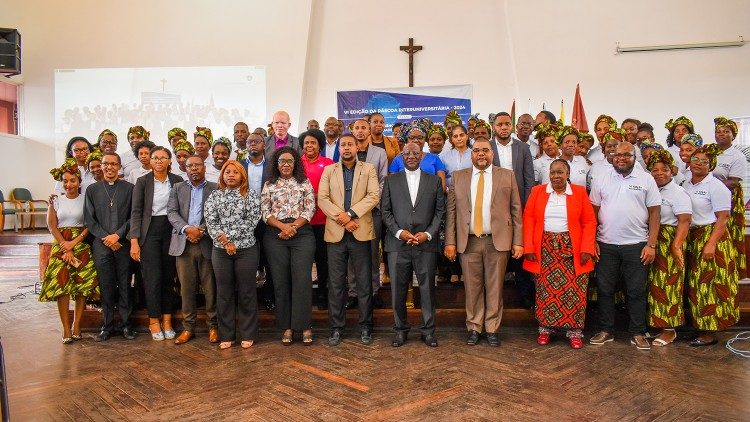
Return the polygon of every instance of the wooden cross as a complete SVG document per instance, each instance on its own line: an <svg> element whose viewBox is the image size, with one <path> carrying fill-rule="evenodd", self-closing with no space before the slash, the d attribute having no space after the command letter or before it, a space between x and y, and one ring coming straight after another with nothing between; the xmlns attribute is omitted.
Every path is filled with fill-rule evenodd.
<svg viewBox="0 0 750 422"><path fill-rule="evenodd" d="M409 38L409 45L405 46L400 46L400 50L406 52L409 56L409 87L414 87L414 71L413 73L414 64L413 60L414 54L421 50L424 47L420 46L414 45L413 38Z"/></svg>

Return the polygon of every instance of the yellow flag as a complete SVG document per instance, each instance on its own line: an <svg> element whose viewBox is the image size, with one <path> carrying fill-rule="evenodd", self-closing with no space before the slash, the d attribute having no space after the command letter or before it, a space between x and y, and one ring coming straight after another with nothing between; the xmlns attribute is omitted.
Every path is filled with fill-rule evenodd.
<svg viewBox="0 0 750 422"><path fill-rule="evenodd" d="M561 98L561 107L560 111L559 120L561 126L564 125L565 114L564 109L564 102Z"/></svg>

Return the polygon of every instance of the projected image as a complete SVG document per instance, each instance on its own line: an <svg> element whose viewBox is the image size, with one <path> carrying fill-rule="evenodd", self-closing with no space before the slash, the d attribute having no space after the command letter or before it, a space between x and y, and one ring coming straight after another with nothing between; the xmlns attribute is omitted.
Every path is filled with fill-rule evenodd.
<svg viewBox="0 0 750 422"><path fill-rule="evenodd" d="M233 140L233 124L239 121L245 121L251 129L266 125L266 79L264 66L227 66L221 67L141 68L63 69L55 71L55 125L57 146L63 148L72 136L84 136L93 143L100 132L107 127L118 135L118 150L122 151L128 148L126 136L129 126L143 125L151 134L150 139L158 145L167 146L167 132L175 126L186 130L191 141L196 126L206 126L212 129L215 139L223 135Z"/></svg>

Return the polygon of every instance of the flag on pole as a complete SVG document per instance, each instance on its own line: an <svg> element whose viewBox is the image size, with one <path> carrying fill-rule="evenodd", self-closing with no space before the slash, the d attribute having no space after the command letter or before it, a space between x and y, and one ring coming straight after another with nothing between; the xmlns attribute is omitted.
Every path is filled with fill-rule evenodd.
<svg viewBox="0 0 750 422"><path fill-rule="evenodd" d="M564 125L565 114L564 107L564 102L561 98L561 106L560 110L559 121L561 126Z"/></svg>
<svg viewBox="0 0 750 422"><path fill-rule="evenodd" d="M589 132L589 130L583 105L580 93L580 89L579 84L577 84L574 101L572 114L571 121L571 126L575 127L578 130L584 132Z"/></svg>
<svg viewBox="0 0 750 422"><path fill-rule="evenodd" d="M511 116L512 132L515 133L516 127L515 129L516 120L515 101L514 99L512 104L511 111Z"/></svg>

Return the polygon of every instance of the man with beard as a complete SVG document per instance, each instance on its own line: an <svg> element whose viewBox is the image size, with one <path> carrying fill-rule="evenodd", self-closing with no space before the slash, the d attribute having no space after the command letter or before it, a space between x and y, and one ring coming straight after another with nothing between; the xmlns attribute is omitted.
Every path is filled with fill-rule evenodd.
<svg viewBox="0 0 750 422"><path fill-rule="evenodd" d="M322 156L329 158L335 162L339 161L339 147L338 141L341 134L341 130L338 119L329 116L324 123L324 131L326 138L326 143L324 147L321 151Z"/></svg>
<svg viewBox="0 0 750 422"><path fill-rule="evenodd" d="M645 336L648 307L647 300L648 292L646 279L648 267L654 260L657 237L660 227L661 196L657 184L651 174L636 168L634 146L628 142L622 142L617 145L613 158L613 169L593 183L590 196L598 220L597 243L598 262L596 266L600 331L589 340L591 344L600 345L614 340L615 310L615 291L617 283L621 278L624 282L627 296L630 342L640 350L650 350L650 345Z"/></svg>
<svg viewBox="0 0 750 422"><path fill-rule="evenodd" d="M285 111L281 110L274 113L271 125L273 132L265 141L265 153L266 157L270 158L274 151L285 146L288 146L299 152L301 150L298 138L288 133L288 131L291 125L289 114Z"/></svg>
<svg viewBox="0 0 750 422"><path fill-rule="evenodd" d="M491 143L493 154L493 165L513 171L520 196L521 204L524 208L531 190L535 184L534 177L534 167L529 145L519 140L512 140L511 135L512 120L507 112L501 112L496 115L493 123L495 135ZM515 273L515 281L519 291L520 300L523 307L528 309L532 308L535 302L534 286L529 273L522 268L523 259L511 259L510 268ZM541 115L547 116L543 111Z"/></svg>
<svg viewBox="0 0 750 422"><path fill-rule="evenodd" d="M203 203L216 188L216 184L205 179L205 164L199 156L191 155L185 163L188 180L176 184L171 191L167 207L167 216L173 228L169 251L169 254L176 257L176 269L180 284L180 292L182 300L183 330L175 339L175 344L184 344L194 336L196 317L196 296L198 284L202 287L205 299L206 318L209 331L208 337L211 343L218 343L218 334L216 310L216 288L211 260L212 242L207 233L203 213Z"/></svg>
<svg viewBox="0 0 750 422"><path fill-rule="evenodd" d="M392 341L392 346L399 347L406 342L409 329L406 306L407 294L415 273L419 284L423 324L420 328L423 343L435 348L438 344L434 334L435 328L435 306L434 283L437 258L439 250L439 230L445 210L445 204L442 183L439 177L426 173L420 169L421 153L417 143L409 142L405 146L402 153L405 170L390 175L385 179L381 203L382 214L387 233L385 237L384 250L387 254L392 278L392 305L394 313L396 333Z"/></svg>
<svg viewBox="0 0 750 422"><path fill-rule="evenodd" d="M531 135L535 127L533 119L531 115L526 113L521 115L517 120L515 131L512 135L512 138L520 141L528 145L533 158L539 156L540 149L539 144Z"/></svg>
<svg viewBox="0 0 750 422"><path fill-rule="evenodd" d="M384 116L380 113L373 113L370 118L370 134L368 140L369 144L383 149L386 153L387 159L387 163L389 166L395 156L401 151L397 139L382 135L385 128L385 121Z"/></svg>
<svg viewBox="0 0 750 422"><path fill-rule="evenodd" d="M368 139L370 134L370 123L363 119L358 119L353 124L353 135L356 140L357 146L357 151L356 156L357 160L369 163L375 167L379 186L382 190L383 180L387 176L388 162L385 150L381 148L370 146ZM380 241L383 227L379 204L372 209L372 221L376 238L371 243L371 258L372 262L371 271L373 297L373 303L375 307L380 308L384 306L382 300L378 295L380 287ZM350 279L350 297L354 297L356 291L353 279ZM351 302L349 306L354 306Z"/></svg>
<svg viewBox="0 0 750 422"><path fill-rule="evenodd" d="M347 267L350 260L357 263L353 272L357 293L359 314L360 338L363 344L372 344L372 324L371 241L375 238L371 211L379 202L379 185L376 171L373 165L356 158L357 145L354 136L344 134L339 141L341 161L325 168L321 177L318 194L318 205L327 216L324 239L328 244L327 248L329 269L329 317L331 332L328 343L332 346L340 345L346 320L345 307L345 298L347 290Z"/></svg>
<svg viewBox="0 0 750 422"><path fill-rule="evenodd" d="M235 124L233 130L234 144L236 148L230 155L230 159L237 160L239 155L242 159L245 152L247 152L247 139L249 135L249 128L247 124L240 121Z"/></svg>
<svg viewBox="0 0 750 422"><path fill-rule="evenodd" d="M211 149L213 159L211 164L206 163L207 168L205 174L206 180L214 183L218 183L219 175L224 164L229 158L231 151L231 144L228 138L222 137L215 141Z"/></svg>

